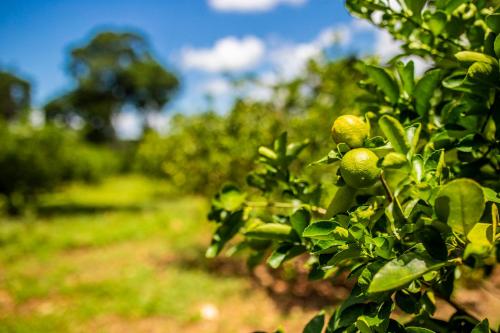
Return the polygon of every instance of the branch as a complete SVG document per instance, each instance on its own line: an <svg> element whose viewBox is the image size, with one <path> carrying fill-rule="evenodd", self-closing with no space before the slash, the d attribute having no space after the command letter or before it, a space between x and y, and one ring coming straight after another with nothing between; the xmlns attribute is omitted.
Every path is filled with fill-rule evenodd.
<svg viewBox="0 0 500 333"><path fill-rule="evenodd" d="M326 214L327 210L321 207L305 204L300 203L280 202L247 202L244 204L248 207L257 208L280 208L287 209L302 208L302 207L311 209L313 211L319 214L324 215Z"/></svg>

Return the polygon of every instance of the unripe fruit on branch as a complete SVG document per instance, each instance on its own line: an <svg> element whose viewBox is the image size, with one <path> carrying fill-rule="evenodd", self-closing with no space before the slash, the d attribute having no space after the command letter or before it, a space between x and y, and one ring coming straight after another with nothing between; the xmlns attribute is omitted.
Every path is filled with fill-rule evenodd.
<svg viewBox="0 0 500 333"><path fill-rule="evenodd" d="M338 144L343 143L347 144L351 148L357 148L362 147L365 140L369 134L369 128L367 124L359 117L351 115L342 115L335 120L331 129L332 139Z"/></svg>
<svg viewBox="0 0 500 333"><path fill-rule="evenodd" d="M340 166L340 172L346 184L354 188L366 188L372 186L377 180L380 173L380 170L377 165L378 159L377 155L370 150L365 148L359 148L348 151L343 157Z"/></svg>

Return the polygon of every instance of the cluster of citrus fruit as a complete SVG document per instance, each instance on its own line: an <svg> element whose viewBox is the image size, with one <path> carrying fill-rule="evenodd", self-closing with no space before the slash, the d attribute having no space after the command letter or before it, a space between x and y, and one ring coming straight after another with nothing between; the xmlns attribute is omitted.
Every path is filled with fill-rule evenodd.
<svg viewBox="0 0 500 333"><path fill-rule="evenodd" d="M370 187L377 181L380 171L377 165L378 159L377 155L368 148L363 148L364 142L368 138L370 129L368 125L359 117L351 115L342 115L335 120L331 129L332 137L336 144L345 143L350 149L342 158L340 165L340 174L347 185L357 189Z"/></svg>

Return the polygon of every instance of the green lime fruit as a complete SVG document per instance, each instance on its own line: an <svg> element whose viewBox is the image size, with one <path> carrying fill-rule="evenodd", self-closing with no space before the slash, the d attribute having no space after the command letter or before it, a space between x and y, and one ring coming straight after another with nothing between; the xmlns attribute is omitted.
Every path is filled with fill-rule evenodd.
<svg viewBox="0 0 500 333"><path fill-rule="evenodd" d="M347 144L351 148L357 148L362 147L365 140L369 135L369 128L367 124L359 117L351 115L342 115L335 120L332 127L331 132L333 140L338 144L343 143Z"/></svg>
<svg viewBox="0 0 500 333"><path fill-rule="evenodd" d="M378 156L370 150L365 148L357 148L349 151L342 158L340 166L340 172L346 184L354 188L366 188L372 186L377 180L381 170L377 167Z"/></svg>

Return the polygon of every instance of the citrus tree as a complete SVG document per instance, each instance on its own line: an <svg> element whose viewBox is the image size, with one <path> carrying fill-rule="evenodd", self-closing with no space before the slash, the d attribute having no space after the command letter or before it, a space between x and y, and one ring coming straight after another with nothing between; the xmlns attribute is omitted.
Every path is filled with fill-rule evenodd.
<svg viewBox="0 0 500 333"><path fill-rule="evenodd" d="M331 313L321 312L308 323L303 332L492 332L487 318L477 318L452 300L456 278L471 270L487 275L500 260L500 238L498 204L500 200L500 135L497 128L500 123L500 13L498 1L436 0L346 0L347 8L355 15L387 31L401 42L401 54L390 61L388 66L363 65L366 78L360 83L367 93L359 98L355 113L360 112L364 117L346 115L335 119L331 131L334 145L325 140L323 144L326 156L308 166L317 173L337 175L333 195L323 190L331 185L307 180L301 173L291 172L290 166L307 147L309 140L289 144L286 132L279 136L272 146L259 147L257 168L246 177L248 187L244 189L231 185L224 186L213 199L209 218L216 223L216 229L206 255L213 258L225 249L228 254L247 253L250 267L265 262L274 269L300 255L307 256L311 279L327 279L342 273L355 282L350 296ZM447 302L456 310L447 322L434 318L438 298ZM430 67L422 76L416 76L414 62L404 59L409 56L423 57Z"/></svg>

